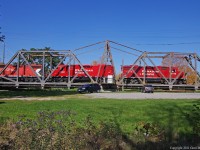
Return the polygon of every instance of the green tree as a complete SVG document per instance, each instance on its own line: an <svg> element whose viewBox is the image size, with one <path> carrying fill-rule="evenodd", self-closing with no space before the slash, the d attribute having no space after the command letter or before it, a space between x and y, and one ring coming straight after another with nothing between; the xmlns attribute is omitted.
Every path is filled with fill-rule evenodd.
<svg viewBox="0 0 200 150"><path fill-rule="evenodd" d="M41 51L45 51L45 56L44 54L45 61L44 59L45 72L49 72L56 67L63 57L64 56L60 56L58 52L52 52L53 51L50 47L46 47L42 49L39 49L31 48L30 51L34 51L35 52L30 54L32 55L30 57L32 58L29 58L29 61L31 61L31 63L39 64L43 64L43 53L41 53ZM47 51L52 51L50 52ZM62 63L63 65L63 62Z"/></svg>

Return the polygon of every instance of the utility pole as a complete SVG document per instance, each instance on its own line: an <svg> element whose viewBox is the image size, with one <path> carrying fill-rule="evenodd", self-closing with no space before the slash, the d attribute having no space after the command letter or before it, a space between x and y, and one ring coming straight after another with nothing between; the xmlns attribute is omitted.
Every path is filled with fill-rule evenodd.
<svg viewBox="0 0 200 150"><path fill-rule="evenodd" d="M1 35L3 36L0 36L0 42L4 43L3 44L3 63L4 65L5 57L5 35ZM1 32L0 31L0 33L1 33Z"/></svg>
<svg viewBox="0 0 200 150"><path fill-rule="evenodd" d="M5 55L5 35L1 35L2 32L0 32L0 42L4 43L3 44L3 55L2 59L4 59L2 61L4 65ZM1 8L1 3L0 6ZM0 15L1 17L1 13ZM0 28L1 30L1 26Z"/></svg>

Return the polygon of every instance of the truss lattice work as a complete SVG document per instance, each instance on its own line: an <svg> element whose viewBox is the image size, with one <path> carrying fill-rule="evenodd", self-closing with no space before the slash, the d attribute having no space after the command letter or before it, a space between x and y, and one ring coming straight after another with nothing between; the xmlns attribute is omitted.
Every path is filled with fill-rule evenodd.
<svg viewBox="0 0 200 150"><path fill-rule="evenodd" d="M114 82L120 86L133 87L140 87L146 84L146 72L145 70L146 66L154 66L161 75L165 83L166 84L153 84L153 86L165 87L169 87L170 90L174 87L185 87L189 86L198 89L200 86L199 82L200 74L197 66L200 61L199 56L195 53L188 53L166 52L149 52L136 49L113 41L108 40L106 41L99 42L78 48L72 51L68 50L56 50L40 51L41 50L34 51L29 51L21 50L16 53L4 67L0 71L0 87L9 86L17 87L24 86L35 86L44 88L45 87L51 87L58 86L63 87L68 87L81 85L86 83L79 83L75 82L76 78L80 72L84 72L90 80L87 82L94 83L99 82L98 78L92 78L84 67L83 63L78 59L76 52L88 48L92 48L92 47L100 44L104 44L104 50L102 55L100 64L108 64L113 66L113 72ZM115 63L120 60L113 56L114 50L118 52L125 53L135 57L130 60L132 61L131 68L127 71L127 75L131 70L138 80L139 83L131 84L124 83L125 74L119 80L117 79L116 68ZM180 85L176 84L181 72L175 77L177 78L172 78L172 73L173 59L178 58L183 60L195 73L195 83L192 85ZM79 65L81 69L72 76L70 76L70 70L68 73L69 77L64 81L52 81L52 73L62 64L63 64L69 67L74 64ZM162 73L157 66L155 59L164 59L167 57L170 63L167 65L170 69L170 77L166 78ZM26 65L32 73L35 78L34 81L20 81L20 74L19 70L21 65ZM13 64L15 65L16 76L11 78L3 75L6 70ZM134 66L139 64L139 65L143 64L144 69L144 73L143 78L139 77L137 73L133 70ZM33 68L32 64L36 64L39 62L35 62L34 57L38 57L40 60L40 64L43 68L39 71ZM60 59L55 65L54 58ZM99 69L99 75L101 67Z"/></svg>

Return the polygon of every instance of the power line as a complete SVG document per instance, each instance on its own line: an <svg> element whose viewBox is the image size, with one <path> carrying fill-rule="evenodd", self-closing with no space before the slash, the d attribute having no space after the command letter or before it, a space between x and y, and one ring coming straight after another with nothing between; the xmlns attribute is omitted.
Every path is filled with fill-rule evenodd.
<svg viewBox="0 0 200 150"><path fill-rule="evenodd" d="M103 41L99 42L85 46L72 50L75 51L83 49L96 45L100 44L105 42L106 41Z"/></svg>
<svg viewBox="0 0 200 150"><path fill-rule="evenodd" d="M111 46L112 49L123 52L129 54L136 56L140 56L138 55L127 51L117 48Z"/></svg>
<svg viewBox="0 0 200 150"><path fill-rule="evenodd" d="M183 42L179 43L162 43L158 44L160 43L156 44L148 43L144 44L146 43L140 44L136 43L138 44L135 43L134 45L154 45L152 46L157 45L165 45L163 46L168 45L185 45L196 44L200 44L200 42Z"/></svg>
<svg viewBox="0 0 200 150"><path fill-rule="evenodd" d="M112 41L109 40L109 42L113 43L117 45L119 45L123 47L125 47L132 50L143 53L143 51L130 47L116 42Z"/></svg>

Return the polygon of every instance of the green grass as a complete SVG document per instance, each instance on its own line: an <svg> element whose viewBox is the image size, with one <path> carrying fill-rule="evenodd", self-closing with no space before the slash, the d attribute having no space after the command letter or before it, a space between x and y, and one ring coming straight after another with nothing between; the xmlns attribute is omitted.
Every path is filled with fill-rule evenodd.
<svg viewBox="0 0 200 150"><path fill-rule="evenodd" d="M17 96L30 97L45 97L50 96L50 97L54 96L73 95L77 93L75 88L70 90L66 89L46 89L42 90L38 89L29 89L25 90L21 89L15 89L13 90L6 90L0 91L0 98L12 98Z"/></svg>
<svg viewBox="0 0 200 150"><path fill-rule="evenodd" d="M71 110L77 113L76 118L79 122L83 120L89 115L93 118L95 122L99 122L105 120L113 119L120 124L121 129L126 132L130 132L133 131L135 125L139 122L151 122L159 124L163 126L168 130L172 132L174 131L182 133L190 132L191 130L189 125L189 121L187 120L186 113L190 113L192 109L192 105L195 104L200 103L198 100L131 100L121 100L105 99L107 100L99 99L89 99L83 96L82 98L75 98L80 95L78 94L73 97L69 97L64 100L42 101L34 101L12 100L0 100L0 112L1 122L2 122L8 119L12 119L17 120L18 116L23 115L32 118L39 112L45 110L55 111L62 110Z"/></svg>

